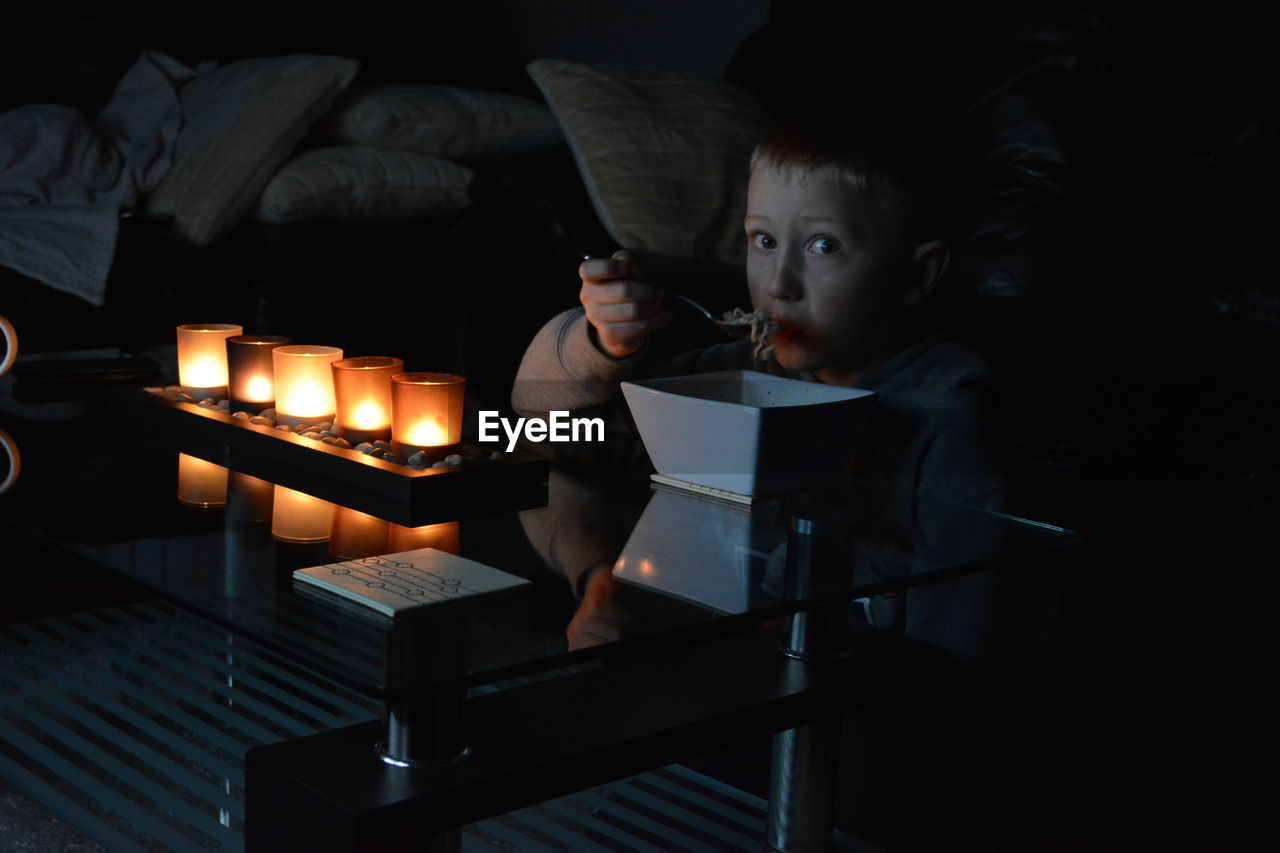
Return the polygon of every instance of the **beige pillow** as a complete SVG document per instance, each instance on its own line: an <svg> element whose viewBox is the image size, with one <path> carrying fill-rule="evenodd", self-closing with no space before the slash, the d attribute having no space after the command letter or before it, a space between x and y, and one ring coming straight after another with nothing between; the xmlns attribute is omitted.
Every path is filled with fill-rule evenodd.
<svg viewBox="0 0 1280 853"><path fill-rule="evenodd" d="M620 245L637 251L688 259L706 259L739 264L745 261L745 239L742 226L750 155L768 126L766 112L748 92L728 83L692 79L659 70L592 66L542 58L527 67L562 126L603 226Z"/></svg>
<svg viewBox="0 0 1280 853"><path fill-rule="evenodd" d="M253 220L276 223L321 220L395 220L434 217L459 211L470 205L466 189L472 174L469 169L447 161L410 152L392 151L360 146L344 146L309 150L288 161L267 185L252 212Z"/></svg>
<svg viewBox="0 0 1280 853"><path fill-rule="evenodd" d="M174 165L148 201L147 212L173 215L179 232L196 243L208 243L230 230L252 206L262 190L318 117L325 113L357 72L360 63L340 57L296 55L242 60L202 74L185 85L180 94L184 123L177 139Z"/></svg>
<svg viewBox="0 0 1280 853"><path fill-rule="evenodd" d="M416 152L457 162L479 163L500 155L552 145L561 139L560 127L548 109L541 103L507 94L424 84L391 84L345 95L316 129L316 140L322 144L353 144Z"/></svg>

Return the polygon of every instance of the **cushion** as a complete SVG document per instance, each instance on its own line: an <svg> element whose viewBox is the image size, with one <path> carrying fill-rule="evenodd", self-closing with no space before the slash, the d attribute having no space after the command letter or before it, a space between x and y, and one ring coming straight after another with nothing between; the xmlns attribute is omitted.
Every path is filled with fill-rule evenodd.
<svg viewBox="0 0 1280 853"><path fill-rule="evenodd" d="M544 105L523 97L461 88L418 84L394 84L346 94L316 130L316 141L321 144L354 144L409 151L463 163L479 163L504 154L554 145L562 138L555 119Z"/></svg>
<svg viewBox="0 0 1280 853"><path fill-rule="evenodd" d="M174 165L148 202L147 212L172 215L179 232L196 243L205 244L228 232L254 204L263 188L314 123L348 85L360 66L355 60L329 56L297 55L241 60L198 76L183 87L181 95L184 123L177 140Z"/></svg>
<svg viewBox="0 0 1280 853"><path fill-rule="evenodd" d="M643 253L741 264L746 256L743 225L750 154L767 129L767 114L751 94L729 83L693 79L659 70L587 65L544 59L531 62L527 69L551 106L573 151L594 206L609 234L622 246Z"/></svg>
<svg viewBox="0 0 1280 853"><path fill-rule="evenodd" d="M267 185L252 212L254 220L275 223L336 219L395 220L433 217L456 212L469 206L467 188L472 172L463 166L425 155L360 146L338 146L305 151L287 162Z"/></svg>

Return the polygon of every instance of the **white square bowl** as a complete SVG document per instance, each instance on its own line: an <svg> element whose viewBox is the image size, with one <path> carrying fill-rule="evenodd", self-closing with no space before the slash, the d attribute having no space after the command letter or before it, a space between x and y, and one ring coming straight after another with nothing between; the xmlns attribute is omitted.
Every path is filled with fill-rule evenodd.
<svg viewBox="0 0 1280 853"><path fill-rule="evenodd" d="M738 370L622 383L623 393L650 458L660 474L714 488L751 496L789 493L822 487L841 472L863 433L877 395L873 392L771 376L753 371Z"/></svg>

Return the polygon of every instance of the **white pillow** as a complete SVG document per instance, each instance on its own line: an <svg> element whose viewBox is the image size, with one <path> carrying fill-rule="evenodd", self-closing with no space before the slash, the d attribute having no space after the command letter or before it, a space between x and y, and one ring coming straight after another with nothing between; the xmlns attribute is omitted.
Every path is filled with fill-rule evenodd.
<svg viewBox="0 0 1280 853"><path fill-rule="evenodd" d="M418 84L391 84L345 95L316 129L315 140L322 144L353 144L411 151L457 162L479 163L503 154L550 146L561 140L560 128L548 109L541 103L512 95L453 87Z"/></svg>
<svg viewBox="0 0 1280 853"><path fill-rule="evenodd" d="M360 67L356 60L327 56L299 55L241 60L199 75L181 88L183 126L178 135L173 166L148 200L147 212L173 215L178 231L196 243L207 243L230 231L254 203L271 177L289 156L317 118L326 112Z"/></svg>
<svg viewBox="0 0 1280 853"><path fill-rule="evenodd" d="M528 71L549 102L573 151L598 216L608 232L622 247L670 257L742 264L745 258L744 215L750 154L767 129L767 113L750 93L728 83L692 79L666 71L586 65L542 58L529 64Z"/></svg>
<svg viewBox="0 0 1280 853"><path fill-rule="evenodd" d="M268 184L251 212L253 220L276 223L321 220L398 220L433 217L457 212L470 205L466 189L472 174L471 170L447 161L419 154L358 146L340 146L305 151L286 163Z"/></svg>

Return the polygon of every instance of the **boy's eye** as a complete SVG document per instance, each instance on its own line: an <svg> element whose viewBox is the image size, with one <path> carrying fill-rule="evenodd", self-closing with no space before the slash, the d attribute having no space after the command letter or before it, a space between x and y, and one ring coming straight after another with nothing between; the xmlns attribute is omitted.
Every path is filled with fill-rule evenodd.
<svg viewBox="0 0 1280 853"><path fill-rule="evenodd" d="M832 238L826 237L816 237L810 243L809 250L820 255L830 255L840 250L840 243Z"/></svg>
<svg viewBox="0 0 1280 853"><path fill-rule="evenodd" d="M770 235L762 233L758 233L753 236L753 245L759 249L770 250L776 248L776 241Z"/></svg>

